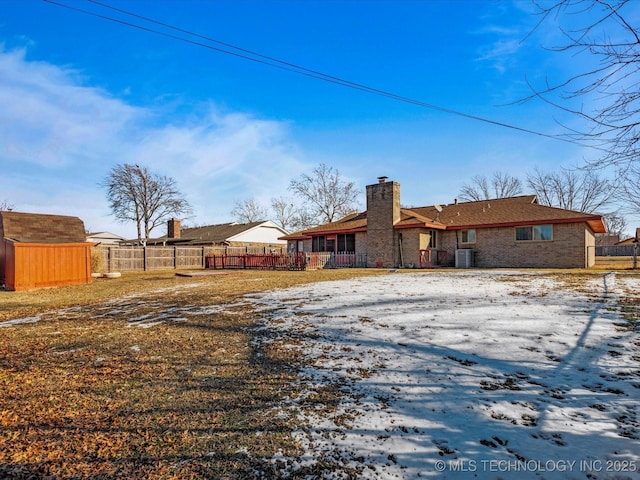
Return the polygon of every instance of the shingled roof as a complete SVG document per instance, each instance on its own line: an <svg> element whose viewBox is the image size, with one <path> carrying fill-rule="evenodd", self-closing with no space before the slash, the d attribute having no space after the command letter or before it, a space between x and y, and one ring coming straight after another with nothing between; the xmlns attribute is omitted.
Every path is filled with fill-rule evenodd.
<svg viewBox="0 0 640 480"><path fill-rule="evenodd" d="M458 203L442 206L442 211L438 214L435 206L412 209L419 216L435 219L438 223L451 230L460 229L539 224L570 223L583 222L588 223L595 233L602 233L606 231L601 215L592 214L559 208L540 205L535 195L513 197L479 201ZM406 220L403 224L409 224Z"/></svg>
<svg viewBox="0 0 640 480"><path fill-rule="evenodd" d="M197 242L205 241L215 243L222 243L234 236L261 225L265 221L258 221L244 224L236 223L229 223L182 229L181 234L182 240Z"/></svg>
<svg viewBox="0 0 640 480"><path fill-rule="evenodd" d="M571 223L586 222L595 233L603 233L607 231L600 215L587 213L540 205L535 195L529 195L507 198L457 203L441 206L441 212L434 206L410 208L401 208L400 221L395 224L395 228L411 228L418 227L443 230L453 230L539 224ZM350 215L337 221L285 236L280 238L288 240L304 239L317 234L330 233L342 233L358 231L366 231L366 212Z"/></svg>
<svg viewBox="0 0 640 480"><path fill-rule="evenodd" d="M235 236L239 235L261 226L265 226L274 228L284 232L281 228L269 221L258 221L249 223L226 223L199 227L185 228L181 229L179 238L173 238L166 236L150 240L148 244L167 243L185 245L220 244L234 240Z"/></svg>
<svg viewBox="0 0 640 480"><path fill-rule="evenodd" d="M358 231L366 231L367 221L366 211L361 213L354 213L346 216L337 221L321 225L299 232L280 237L280 239L287 240L298 240L307 238L311 235L321 233L325 234L330 233L352 233Z"/></svg>
<svg viewBox="0 0 640 480"><path fill-rule="evenodd" d="M84 243L86 239L84 224L78 217L55 215L26 213L7 211L0 211L0 236L16 242L29 243Z"/></svg>

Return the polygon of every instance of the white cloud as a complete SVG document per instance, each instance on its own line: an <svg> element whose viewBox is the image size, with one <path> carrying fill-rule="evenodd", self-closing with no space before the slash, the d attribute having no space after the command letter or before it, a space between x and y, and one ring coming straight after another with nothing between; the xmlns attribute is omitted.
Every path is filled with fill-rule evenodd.
<svg viewBox="0 0 640 480"><path fill-rule="evenodd" d="M476 51L478 55L476 59L480 64L484 64L503 74L514 67L518 62L518 56L523 48L523 40L527 34L529 27L525 19L530 18L530 12L523 12L517 3L501 2L488 4L485 12L481 19L482 24L472 33L478 38Z"/></svg>
<svg viewBox="0 0 640 480"><path fill-rule="evenodd" d="M113 139L122 134L129 123L138 120L143 114L142 110L130 106L98 89L82 85L77 72L42 62L27 61L25 50L4 51L0 48L0 137L2 141L1 157L3 161L34 164L44 167L58 167L68 165L79 158L87 161L99 159L100 155L110 151L113 146Z"/></svg>
<svg viewBox="0 0 640 480"><path fill-rule="evenodd" d="M229 214L236 200L254 198L268 207L270 198L280 195L292 178L307 168L299 159L301 154L289 139L286 126L279 122L257 119L249 115L236 113L224 114L212 108L206 116L178 125L172 124L151 132L132 154L131 159L146 165L152 165L170 173L177 180L200 215L195 220L200 223L217 223L230 220Z"/></svg>
<svg viewBox="0 0 640 480"><path fill-rule="evenodd" d="M99 183L116 164L126 162L144 164L155 172L175 178L184 194L194 206L194 222L202 224L228 221L235 201L253 197L266 204L271 197L280 195L293 177L308 169L299 159L301 155L290 139L287 125L281 122L259 119L247 114L221 111L209 105L204 114L184 120L167 115L162 118L150 109L133 106L103 90L89 86L76 70L47 63L27 60L25 49L7 51L0 46L0 163L3 173L0 177L0 201L7 199L17 210L80 216L88 228L133 235L134 225L122 225L109 215L108 203Z"/></svg>
<svg viewBox="0 0 640 480"><path fill-rule="evenodd" d="M492 63L492 66L501 73L505 72L513 62L513 58L517 54L521 47L520 41L513 39L501 39L480 48L478 61Z"/></svg>

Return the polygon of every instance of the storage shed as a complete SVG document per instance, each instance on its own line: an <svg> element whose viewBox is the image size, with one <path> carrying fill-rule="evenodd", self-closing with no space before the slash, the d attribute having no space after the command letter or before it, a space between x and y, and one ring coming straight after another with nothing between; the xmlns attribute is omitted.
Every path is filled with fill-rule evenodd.
<svg viewBox="0 0 640 480"><path fill-rule="evenodd" d="M91 282L91 243L85 242L86 236L83 222L79 218L67 216L0 211L0 283L6 290L28 290L46 287L54 287Z"/></svg>

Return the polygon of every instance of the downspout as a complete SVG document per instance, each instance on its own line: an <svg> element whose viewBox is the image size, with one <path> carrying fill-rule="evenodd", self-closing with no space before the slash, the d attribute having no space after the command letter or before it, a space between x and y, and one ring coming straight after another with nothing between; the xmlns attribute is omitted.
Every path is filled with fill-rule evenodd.
<svg viewBox="0 0 640 480"><path fill-rule="evenodd" d="M402 237L402 233L399 233L398 236L399 247L400 261L400 268L404 268L403 253Z"/></svg>

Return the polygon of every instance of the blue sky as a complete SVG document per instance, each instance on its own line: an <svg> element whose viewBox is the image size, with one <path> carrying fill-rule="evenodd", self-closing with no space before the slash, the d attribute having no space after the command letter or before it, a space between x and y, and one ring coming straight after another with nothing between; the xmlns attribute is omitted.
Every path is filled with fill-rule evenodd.
<svg viewBox="0 0 640 480"><path fill-rule="evenodd" d="M135 236L135 225L118 223L111 215L101 182L116 163L144 164L154 171L174 178L194 209L192 225L228 222L235 202L252 198L267 205L271 197L288 196L289 181L323 163L335 167L362 192L361 204L364 208L364 187L383 174L401 183L403 204L417 206L452 202L472 176L500 171L523 178L535 168L548 171L575 166L598 155L587 148L406 103L310 78L37 0L0 0L0 201L8 200L17 211L74 215L84 220L87 229ZM342 0L175 0L133 1L103 0L110 5L208 37L344 79L445 108L547 134L561 133L558 121L576 122L540 101L509 105L530 93L527 81L539 86L547 79L561 80L584 69L588 59L568 58L540 47L559 43L559 32L551 23L527 36L537 21L530 1ZM63 4L186 37L181 34L108 9L86 0L55 0Z"/></svg>

